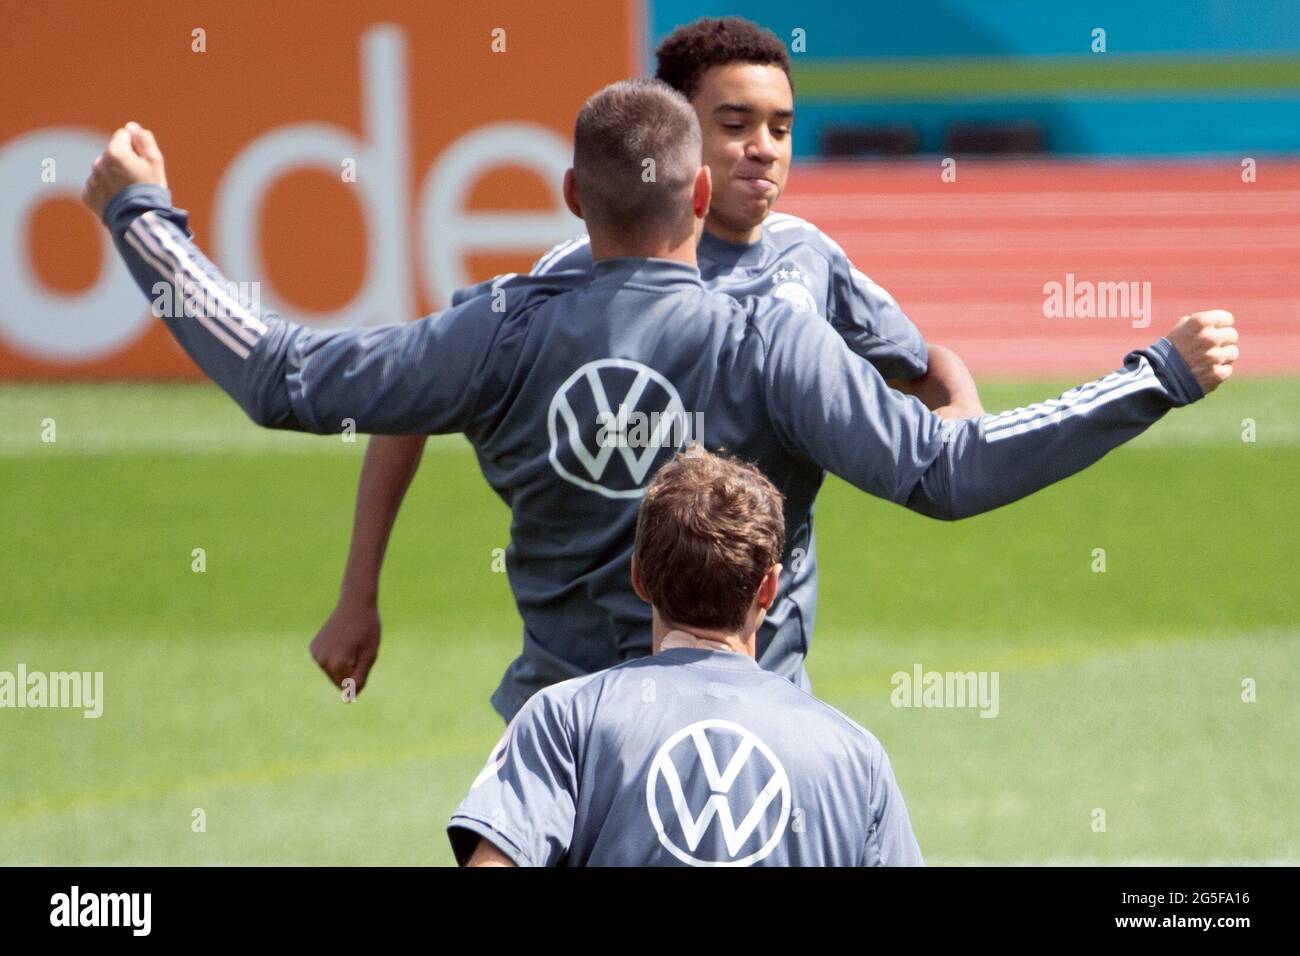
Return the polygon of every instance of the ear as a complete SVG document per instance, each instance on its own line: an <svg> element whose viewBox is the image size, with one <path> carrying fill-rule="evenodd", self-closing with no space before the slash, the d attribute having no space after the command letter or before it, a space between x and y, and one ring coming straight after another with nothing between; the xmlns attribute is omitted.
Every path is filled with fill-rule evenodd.
<svg viewBox="0 0 1300 956"><path fill-rule="evenodd" d="M779 579L783 566L779 562L771 567L762 580L756 595L758 606L764 610L770 609L775 600L779 585Z"/></svg>
<svg viewBox="0 0 1300 956"><path fill-rule="evenodd" d="M564 176L562 191L566 206L579 219L583 218L578 192L575 173L573 169L569 167Z"/></svg>
<svg viewBox="0 0 1300 956"><path fill-rule="evenodd" d="M702 165L695 178L693 190L693 214L698 219L704 219L707 215L710 207L712 194L711 173L710 168L706 165Z"/></svg>
<svg viewBox="0 0 1300 956"><path fill-rule="evenodd" d="M635 592L644 602L648 604L652 603L644 588L640 577L639 566L635 554L632 556L631 569L631 578L633 587Z"/></svg>

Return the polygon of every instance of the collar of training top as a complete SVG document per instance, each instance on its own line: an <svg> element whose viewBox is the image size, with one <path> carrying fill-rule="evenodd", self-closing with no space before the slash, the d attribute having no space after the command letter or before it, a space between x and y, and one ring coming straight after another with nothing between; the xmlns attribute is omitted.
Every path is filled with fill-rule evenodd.
<svg viewBox="0 0 1300 956"><path fill-rule="evenodd" d="M764 240L766 232L754 243L735 243L713 235L706 229L702 235L697 248L698 254L701 259L720 266L744 267L761 265L764 256Z"/></svg>
<svg viewBox="0 0 1300 956"><path fill-rule="evenodd" d="M710 666L740 671L760 670L758 662L747 654L720 647L715 649L695 647L672 647L660 650L652 659L667 663L679 664L706 663Z"/></svg>
<svg viewBox="0 0 1300 956"><path fill-rule="evenodd" d="M703 284L697 267L679 261L637 257L617 257L594 262L592 286L640 284L658 289L679 286L685 287L692 286L702 288Z"/></svg>

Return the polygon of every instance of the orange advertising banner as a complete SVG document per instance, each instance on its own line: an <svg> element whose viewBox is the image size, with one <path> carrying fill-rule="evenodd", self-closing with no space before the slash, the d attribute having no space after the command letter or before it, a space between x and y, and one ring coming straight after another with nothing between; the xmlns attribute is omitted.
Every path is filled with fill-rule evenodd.
<svg viewBox="0 0 1300 956"><path fill-rule="evenodd" d="M222 2L56 2L6 4L0 50L7 102L0 114L0 379L191 377L198 373L157 322L112 248L107 234L79 204L80 188L113 129L131 119L153 129L164 152L174 201L189 211L196 238L232 281L257 283L261 304L312 325L331 327L403 321L447 305L453 289L497 273L523 269L550 245L581 232L581 224L563 208L559 184L570 159L572 122L584 99L602 85L641 71L639 5L631 0L569 0L561 5L512 0L475 5L429 0Z"/></svg>

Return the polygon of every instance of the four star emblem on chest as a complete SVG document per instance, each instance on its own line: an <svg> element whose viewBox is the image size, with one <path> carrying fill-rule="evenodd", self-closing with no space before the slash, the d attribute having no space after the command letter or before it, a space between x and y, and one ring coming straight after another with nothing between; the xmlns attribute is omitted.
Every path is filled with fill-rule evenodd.
<svg viewBox="0 0 1300 956"><path fill-rule="evenodd" d="M811 284L808 276L795 267L782 268L775 271L772 276L772 281L773 285L779 285L786 282L792 281L797 282L805 286L809 286Z"/></svg>

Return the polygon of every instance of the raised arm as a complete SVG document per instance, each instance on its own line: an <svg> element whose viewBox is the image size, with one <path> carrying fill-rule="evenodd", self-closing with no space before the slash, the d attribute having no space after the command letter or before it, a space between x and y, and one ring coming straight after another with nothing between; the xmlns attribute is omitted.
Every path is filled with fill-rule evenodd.
<svg viewBox="0 0 1300 956"><path fill-rule="evenodd" d="M173 336L203 371L228 393L258 425L325 434L347 430L391 434L422 434L464 431L473 424L482 389L499 386L490 363L505 314L492 310L484 298L410 324L316 332L259 309L254 297L243 297L191 241L185 212L172 207L162 171L162 160L151 135L137 126L118 130L87 184L85 201L101 215L131 273Z"/></svg>
<svg viewBox="0 0 1300 956"><path fill-rule="evenodd" d="M1121 369L1048 401L996 415L943 422L917 400L889 389L874 368L852 355L837 337L815 321L775 323L770 337L766 392L773 425L787 447L868 492L889 499L932 517L951 519L972 516L1015 501L1089 466L1115 447L1137 436L1172 408L1193 402L1228 378L1238 354L1232 314L1215 310L1184 317L1171 333L1148 348L1129 353Z"/></svg>

